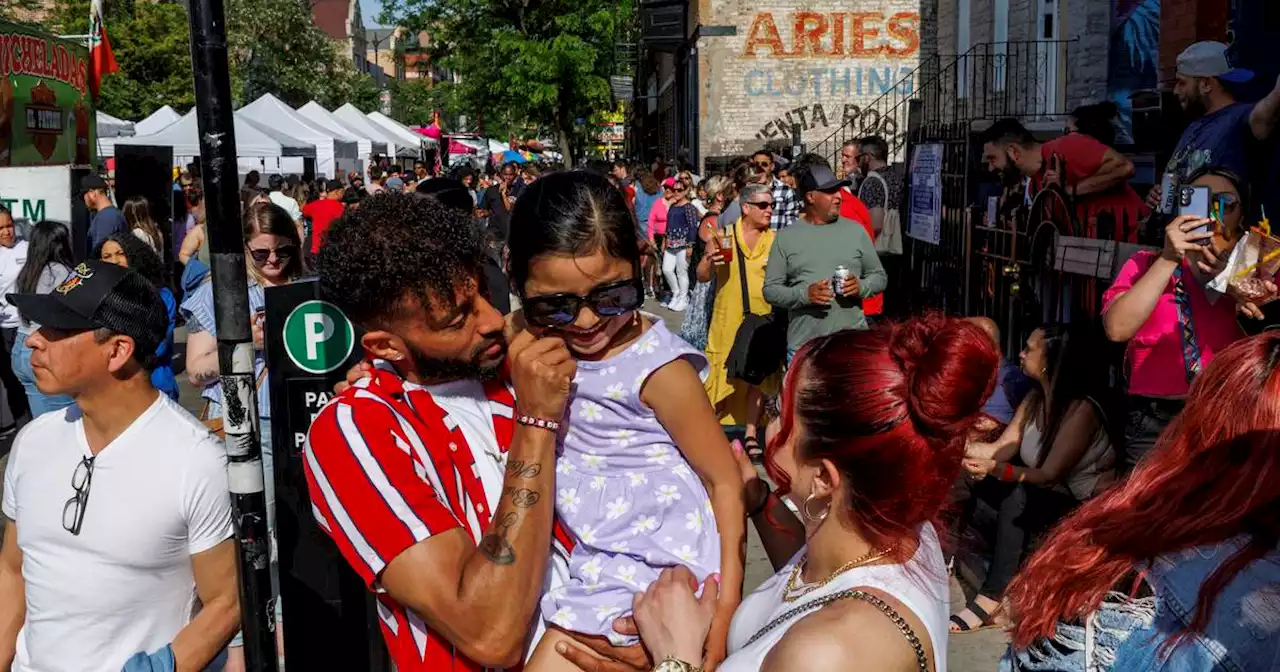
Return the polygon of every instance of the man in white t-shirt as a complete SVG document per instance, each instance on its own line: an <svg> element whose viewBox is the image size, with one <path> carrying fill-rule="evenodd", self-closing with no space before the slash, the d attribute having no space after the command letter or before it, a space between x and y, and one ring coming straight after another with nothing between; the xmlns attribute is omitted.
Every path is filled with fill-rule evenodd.
<svg viewBox="0 0 1280 672"><path fill-rule="evenodd" d="M286 179L279 175L273 174L268 179L269 192L268 197L271 202L285 210L302 231L302 221L303 217L300 206L294 198L283 193Z"/></svg>
<svg viewBox="0 0 1280 672"><path fill-rule="evenodd" d="M180 407L152 387L149 374L157 347L166 332L166 312L154 287L135 272L93 260L76 267L69 278L48 295L10 294L7 298L41 328L27 339L37 386L43 394L69 394L77 405L32 420L16 439L5 476L3 502L6 529L0 556L0 668L21 672L103 672L204 669L226 645L239 625L235 554L225 452L213 436Z"/></svg>

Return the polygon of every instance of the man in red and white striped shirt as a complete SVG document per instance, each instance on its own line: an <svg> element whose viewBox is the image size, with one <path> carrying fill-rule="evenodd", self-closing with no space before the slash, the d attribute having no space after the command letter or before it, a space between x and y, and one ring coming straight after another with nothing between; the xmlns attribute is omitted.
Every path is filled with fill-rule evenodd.
<svg viewBox="0 0 1280 672"><path fill-rule="evenodd" d="M384 638L399 671L468 671L519 666L540 635L541 621L535 611L544 590L562 578L570 538L553 519L556 424L562 417L576 365L562 341L521 335L505 345L503 318L485 297L482 239L468 216L443 208L430 199L395 195L373 200L333 225L319 259L322 290L365 330L360 342L375 362L373 374L337 395L312 423L305 451L305 469L315 517L377 598Z"/></svg>

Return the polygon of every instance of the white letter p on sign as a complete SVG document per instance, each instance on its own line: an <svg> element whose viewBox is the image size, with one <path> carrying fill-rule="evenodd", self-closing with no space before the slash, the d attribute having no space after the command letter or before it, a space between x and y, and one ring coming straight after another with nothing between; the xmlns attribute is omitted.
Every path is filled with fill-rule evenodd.
<svg viewBox="0 0 1280 672"><path fill-rule="evenodd" d="M320 358L319 345L334 335L336 326L332 318L323 313L310 313L303 316L305 331L307 355L308 359L315 360Z"/></svg>

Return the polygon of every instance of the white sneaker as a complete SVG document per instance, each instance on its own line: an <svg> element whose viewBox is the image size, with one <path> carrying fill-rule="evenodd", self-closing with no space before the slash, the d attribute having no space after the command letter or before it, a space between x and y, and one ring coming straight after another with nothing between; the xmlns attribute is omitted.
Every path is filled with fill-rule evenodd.
<svg viewBox="0 0 1280 672"><path fill-rule="evenodd" d="M670 310L674 312L684 312L688 307L687 299L681 297L672 301L668 308Z"/></svg>

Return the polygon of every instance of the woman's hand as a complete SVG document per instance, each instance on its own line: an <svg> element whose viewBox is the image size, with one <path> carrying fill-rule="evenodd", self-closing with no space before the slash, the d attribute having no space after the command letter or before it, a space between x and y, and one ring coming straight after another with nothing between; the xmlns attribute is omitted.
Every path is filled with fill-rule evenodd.
<svg viewBox="0 0 1280 672"><path fill-rule="evenodd" d="M265 312L258 311L252 317L251 331L255 349L261 351L265 349Z"/></svg>
<svg viewBox="0 0 1280 672"><path fill-rule="evenodd" d="M996 463L993 459L973 458L966 457L962 461L962 465L966 471L976 478L980 479L986 477L995 469Z"/></svg>
<svg viewBox="0 0 1280 672"><path fill-rule="evenodd" d="M1174 219L1167 225L1164 245L1161 256L1170 261L1180 262L1188 252L1204 252L1206 248L1205 243L1212 238L1212 232L1209 226L1212 220L1185 215L1180 215ZM1195 231L1201 227L1206 227L1202 230Z"/></svg>
<svg viewBox="0 0 1280 672"><path fill-rule="evenodd" d="M992 460L998 448L994 443L980 442L970 442L966 445L965 452L965 457L970 459L979 460Z"/></svg>
<svg viewBox="0 0 1280 672"><path fill-rule="evenodd" d="M373 367L371 363L366 360L362 360L348 370L344 381L337 382L333 387L334 394L339 394L363 379L372 376L373 372Z"/></svg>
<svg viewBox="0 0 1280 672"><path fill-rule="evenodd" d="M686 567L677 567L663 571L658 580L654 581L647 590L636 594L633 601L633 616L643 641L656 662L670 656L697 666L702 662L704 646L716 611L719 592L719 574L714 574L704 582L702 597L696 597L690 586L697 581ZM718 648L712 648L723 656L724 643L720 642Z"/></svg>
<svg viewBox="0 0 1280 672"><path fill-rule="evenodd" d="M1242 292L1234 286L1229 285L1228 292L1237 302L1237 312L1246 317L1258 320L1264 319L1265 315L1260 308L1260 302L1265 304L1266 300L1275 297L1279 290L1274 282L1268 281L1262 281L1261 286L1262 291L1261 295L1252 295Z"/></svg>

